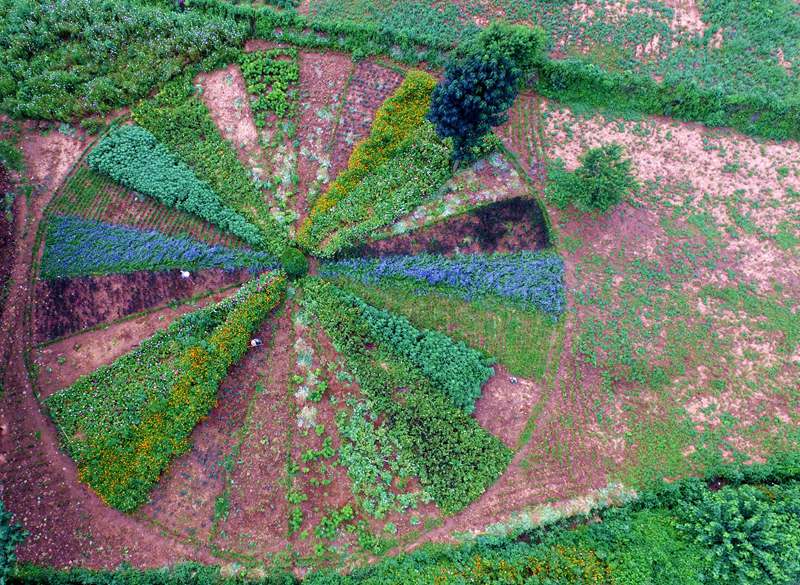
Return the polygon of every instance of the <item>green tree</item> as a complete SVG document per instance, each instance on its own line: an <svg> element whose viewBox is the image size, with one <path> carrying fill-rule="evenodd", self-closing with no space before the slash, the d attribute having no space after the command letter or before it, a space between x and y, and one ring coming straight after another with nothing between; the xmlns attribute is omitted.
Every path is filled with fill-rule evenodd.
<svg viewBox="0 0 800 585"><path fill-rule="evenodd" d="M513 103L523 82L540 58L545 39L542 30L519 26L495 23L486 29L474 39L460 47L455 58L448 63L443 80L438 84L433 93L428 118L434 125L439 136L452 139L454 144L454 159L458 161L471 158L474 150L487 133L507 120L506 112Z"/></svg>
<svg viewBox="0 0 800 585"><path fill-rule="evenodd" d="M572 204L581 211L605 213L611 208L621 202L625 195L640 187L633 173L631 160L623 158L624 152L622 146L613 143L601 147L590 149L578 158L581 164L573 173L565 172L562 161L557 161L551 168L549 173L550 183L547 189L548 197L562 208Z"/></svg>

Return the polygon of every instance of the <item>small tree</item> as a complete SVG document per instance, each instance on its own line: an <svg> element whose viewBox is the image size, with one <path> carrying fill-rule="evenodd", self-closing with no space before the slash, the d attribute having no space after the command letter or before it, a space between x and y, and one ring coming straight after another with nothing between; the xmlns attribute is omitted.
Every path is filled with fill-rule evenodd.
<svg viewBox="0 0 800 585"><path fill-rule="evenodd" d="M544 33L539 29L513 25L495 23L483 31L474 39L459 47L453 60L448 63L443 81L433 91L428 118L434 125L439 136L443 138L452 138L454 145L454 158L456 162L470 158L473 150L491 129L507 121L506 110L512 105L525 78L530 73L541 56L545 41Z"/></svg>
<svg viewBox="0 0 800 585"><path fill-rule="evenodd" d="M633 172L631 160L623 158L624 150L619 144L610 144L601 147L590 149L579 157L580 166L573 174L563 170L563 163L553 165L549 172L551 183L548 187L549 198L561 207L571 204L582 211L604 213L622 201L625 195L639 188Z"/></svg>

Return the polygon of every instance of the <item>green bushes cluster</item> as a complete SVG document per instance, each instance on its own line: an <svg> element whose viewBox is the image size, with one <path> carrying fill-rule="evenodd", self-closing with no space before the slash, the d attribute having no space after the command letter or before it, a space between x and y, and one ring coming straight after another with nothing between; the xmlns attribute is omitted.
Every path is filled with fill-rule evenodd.
<svg viewBox="0 0 800 585"><path fill-rule="evenodd" d="M214 18L194 11L182 14L166 11L134 2L111 0L5 0L0 7L0 59L3 64L0 74L0 109L15 117L54 119L65 121L91 113L106 113L144 96L153 87L168 80L184 68L187 62L198 61L222 46L239 46L245 38L246 25L227 19Z"/></svg>
<svg viewBox="0 0 800 585"><path fill-rule="evenodd" d="M259 230L265 248L275 256L280 256L288 243L288 229L273 217L263 195L252 180L248 171L241 163L232 145L222 137L206 106L194 93L195 89L191 81L194 71L190 71L181 77L169 83L152 99L141 102L132 112L135 122L150 132L176 156L191 168L198 178L207 183L223 202L245 218Z"/></svg>
<svg viewBox="0 0 800 585"><path fill-rule="evenodd" d="M621 202L623 198L640 187L633 173L631 160L623 158L624 150L622 146L613 143L601 147L589 149L579 157L580 166L572 173L565 171L561 160L555 161L548 176L549 183L546 189L547 197L562 208L570 203L583 212L597 212L604 213Z"/></svg>
<svg viewBox="0 0 800 585"><path fill-rule="evenodd" d="M239 64L246 83L246 91L252 96L256 96L255 100L250 101L256 127L263 128L267 123L267 117L271 113L280 119L289 116L296 107L297 89L290 90L290 87L299 81L298 51L293 48L284 49L280 48L264 51L242 52L239 58Z"/></svg>
<svg viewBox="0 0 800 585"><path fill-rule="evenodd" d="M439 389L446 395L455 406L470 414L474 411L475 401L480 397L482 385L495 373L490 366L491 360L486 358L479 352L466 346L463 342L456 342L440 332L428 330L418 330L405 318L385 310L376 308L340 289L338 291L341 302L358 310L367 326L370 335L375 341L388 347L415 365Z"/></svg>
<svg viewBox="0 0 800 585"><path fill-rule="evenodd" d="M103 138L87 157L87 163L93 170L103 173L128 188L156 199L165 205L194 214L235 235L253 246L263 247L263 239L256 228L222 202L215 192L176 157L148 131L138 126L127 125L119 127Z"/></svg>
<svg viewBox="0 0 800 585"><path fill-rule="evenodd" d="M347 357L348 370L352 371L375 412L385 415L392 440L414 463L422 486L445 514L455 513L477 498L497 479L509 462L511 453L498 439L481 428L474 419L459 408L413 363L390 344L376 337L371 330L374 326L351 296L331 284L316 280L306 280L303 302L318 319L338 350Z"/></svg>
<svg viewBox="0 0 800 585"><path fill-rule="evenodd" d="M126 512L131 512L148 500L150 490L172 460L190 448L190 435L196 425L216 403L217 388L230 366L240 359L249 346L250 335L281 299L285 286L285 276L266 274L246 284L234 295L220 302L183 316L167 328L141 343L139 347L107 366L102 367L48 398L45 403L60 433L64 446L76 462L81 480L87 483L108 505Z"/></svg>
<svg viewBox="0 0 800 585"><path fill-rule="evenodd" d="M6 511L2 500L0 500L0 583L5 583L16 561L16 548L25 538L27 534L20 525L12 522L12 515Z"/></svg>

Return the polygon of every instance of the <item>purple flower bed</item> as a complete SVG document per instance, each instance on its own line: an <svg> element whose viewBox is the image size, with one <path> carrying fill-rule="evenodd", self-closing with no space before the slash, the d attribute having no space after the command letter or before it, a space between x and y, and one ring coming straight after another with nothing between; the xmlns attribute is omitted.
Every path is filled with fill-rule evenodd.
<svg viewBox="0 0 800 585"><path fill-rule="evenodd" d="M366 283L375 283L384 278L402 278L450 287L467 299L485 295L495 295L528 305L554 316L560 315L565 310L565 300L563 280L564 268L562 258L550 252L535 252L523 251L514 253L476 254L447 256L424 254L413 256L390 256L378 259L348 259L324 264L320 269L320 275L328 277L344 276Z"/></svg>
<svg viewBox="0 0 800 585"><path fill-rule="evenodd" d="M221 246L211 246L187 237L170 237L153 230L148 231L69 216L53 216L48 223L46 241L41 270L42 277L48 279L52 278L132 272L142 270L148 270L222 268L231 270L245 268L255 271L277 267L278 263L270 254L243 249L234 249Z"/></svg>

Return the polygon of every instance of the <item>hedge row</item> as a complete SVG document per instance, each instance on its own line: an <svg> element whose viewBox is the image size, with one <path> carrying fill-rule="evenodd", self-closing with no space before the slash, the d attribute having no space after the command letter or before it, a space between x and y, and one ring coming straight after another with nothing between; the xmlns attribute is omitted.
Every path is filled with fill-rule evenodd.
<svg viewBox="0 0 800 585"><path fill-rule="evenodd" d="M309 279L305 282L303 303L319 320L339 352L346 357L348 369L353 372L363 393L376 413L384 414L394 441L416 464L421 484L445 514L455 514L480 496L499 477L510 461L511 451L462 410L454 406L451 400L413 363L392 346L376 338L371 331L371 325L358 306L353 304L351 296L329 283Z"/></svg>
<svg viewBox="0 0 800 585"><path fill-rule="evenodd" d="M147 501L150 490L173 459L190 448L190 435L195 426L215 406L218 386L231 366L241 358L249 346L250 336L279 301L285 289L285 276L268 274L248 282L235 295L216 304L185 315L109 366L104 366L50 397L45 402L60 433L65 447L77 464L80 476L108 505L126 512L132 511Z"/></svg>
<svg viewBox="0 0 800 585"><path fill-rule="evenodd" d="M215 192L149 132L138 126L125 125L115 129L100 141L87 158L87 163L93 170L103 173L130 189L152 197L164 204L194 214L235 235L251 245L263 248L264 242L263 237L255 227L225 204Z"/></svg>
<svg viewBox="0 0 800 585"><path fill-rule="evenodd" d="M317 49L322 48L339 50L353 53L354 58L360 59L375 55L387 55L402 62L413 64L424 62L434 66L443 64L448 51L453 48L452 43L433 34L414 34L396 31L393 27L342 20L327 20L310 17L291 10L278 10L269 6L234 5L222 0L191 0L191 6L209 14L248 23L251 28L251 34L257 38L294 44L300 47Z"/></svg>
<svg viewBox="0 0 800 585"><path fill-rule="evenodd" d="M719 90L703 88L678 76L658 82L647 75L631 72L612 72L578 59L555 60L546 59L538 64L530 85L532 89L554 100L565 102L578 102L602 109L629 110L651 115L664 115L687 121L696 121L712 127L728 126L746 134L779 140L800 139L800 96L789 100L770 100L757 93L727 94ZM282 41L304 47L338 49L352 52L356 58L382 54L413 64L425 61L434 66L443 65L453 48L452 44L432 35L400 33L372 24L313 19L293 12L282 12L270 7L233 6L220 0L195 0L192 4L209 13L251 23L252 31L260 38Z"/></svg>
<svg viewBox="0 0 800 585"><path fill-rule="evenodd" d="M666 78L663 82L658 82L645 75L629 72L613 72L576 59L546 60L540 64L531 84L532 90L560 102L585 104L596 108L638 112L650 115L663 115L680 120L699 122L712 127L731 127L745 134L780 140L800 140L800 96L785 101L768 99L758 94L727 94L715 89L705 89L690 81Z"/></svg>

